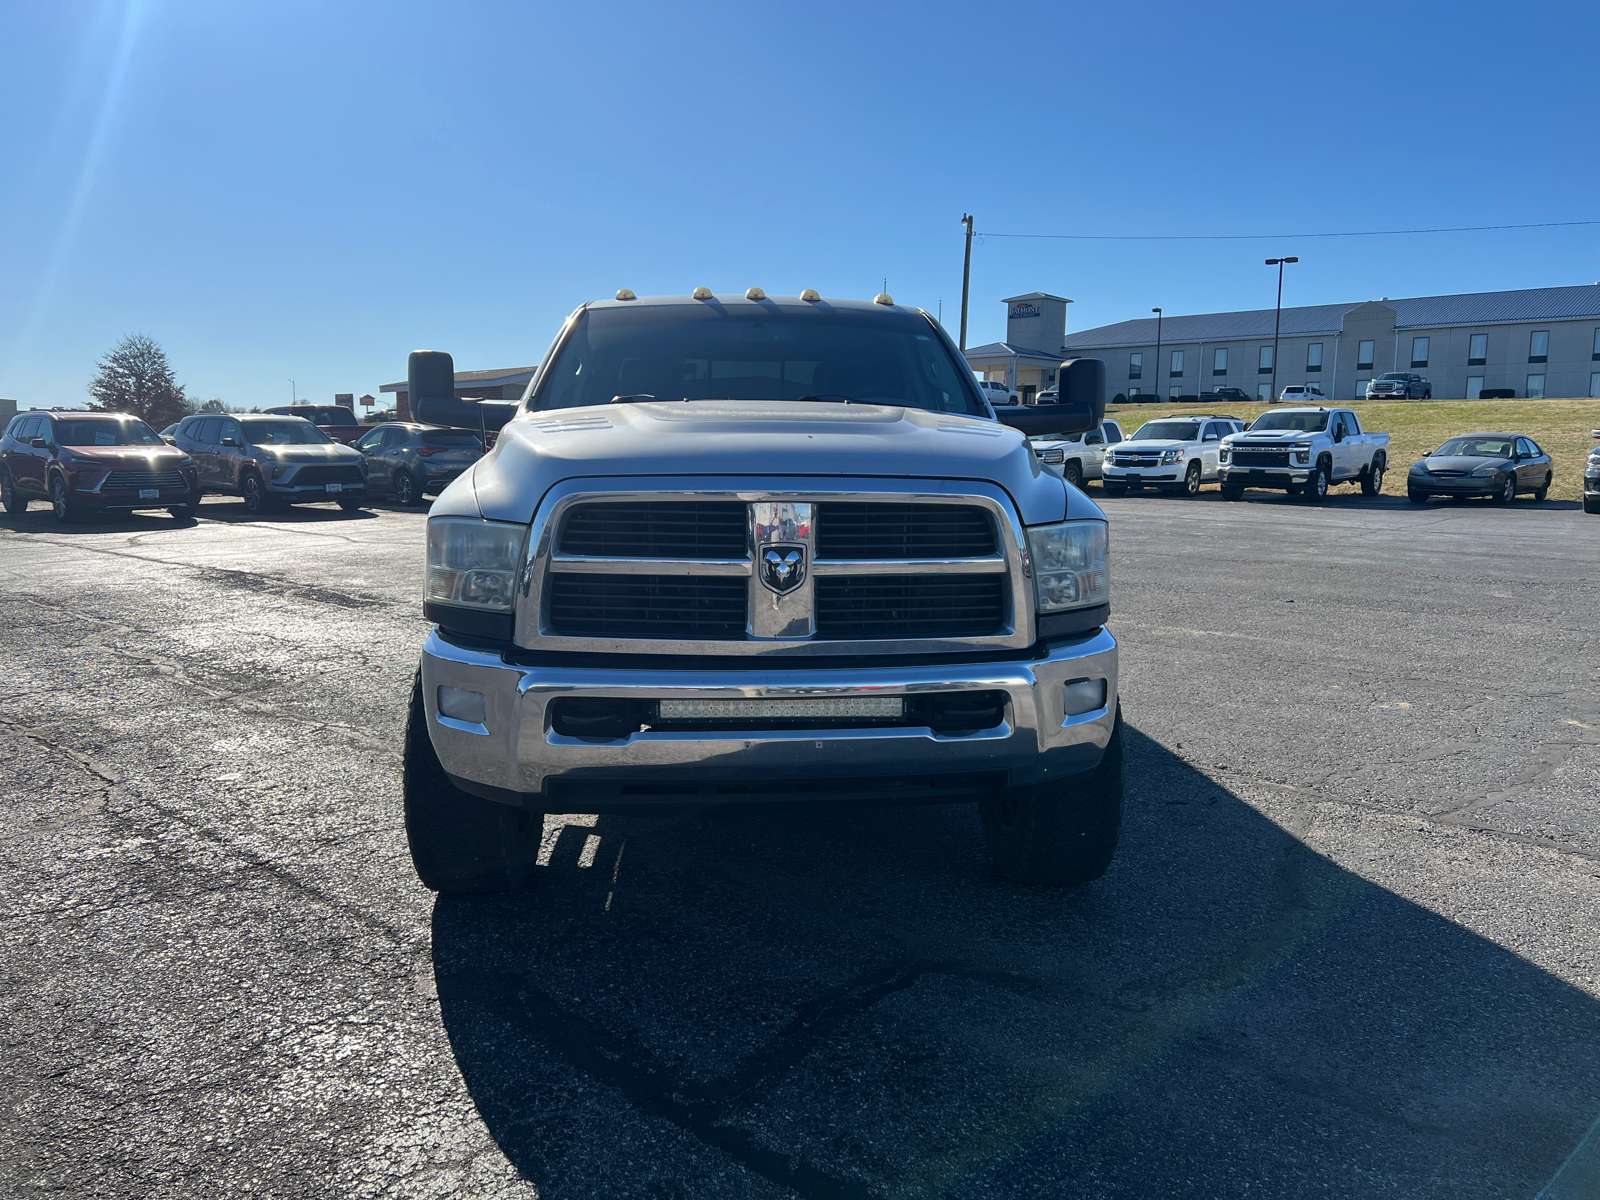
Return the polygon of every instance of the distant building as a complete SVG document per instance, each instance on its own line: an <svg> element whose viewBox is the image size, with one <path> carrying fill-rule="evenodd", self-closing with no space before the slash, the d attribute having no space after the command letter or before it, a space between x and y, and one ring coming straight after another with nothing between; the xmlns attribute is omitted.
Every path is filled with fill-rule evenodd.
<svg viewBox="0 0 1600 1200"><path fill-rule="evenodd" d="M2 427L18 414L19 404L17 400L0 398L0 427Z"/></svg>
<svg viewBox="0 0 1600 1200"><path fill-rule="evenodd" d="M1065 350L1066 309L1072 300L1042 292L1034 292L1007 299L1007 335L1005 341L969 348L966 357L971 367L981 378L1002 382L1020 393L1024 402L1030 401L1036 393L1054 385L1059 364L1068 356Z"/></svg>
<svg viewBox="0 0 1600 1200"><path fill-rule="evenodd" d="M532 378L537 368L531 366L498 370L458 371L454 374L454 393L457 398L519 401L527 384ZM396 417L401 420L410 420L408 380L381 385L379 393L393 393L396 398Z"/></svg>
<svg viewBox="0 0 1600 1200"><path fill-rule="evenodd" d="M1600 397L1600 284L1283 308L1276 385L1316 383L1330 400L1362 398L1369 379L1388 371L1416 372L1430 381L1435 398L1476 398L1483 389L1503 389L1518 397ZM1272 388L1274 309L1164 317L1157 362L1157 321L1144 317L1063 336L1062 357L1095 357L1106 362L1108 396L1152 393L1168 398L1228 385L1265 398Z"/></svg>

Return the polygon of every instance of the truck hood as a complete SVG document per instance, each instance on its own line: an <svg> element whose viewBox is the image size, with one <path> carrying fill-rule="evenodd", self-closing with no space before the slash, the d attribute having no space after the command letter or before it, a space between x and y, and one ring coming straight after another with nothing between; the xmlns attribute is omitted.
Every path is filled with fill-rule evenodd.
<svg viewBox="0 0 1600 1200"><path fill-rule="evenodd" d="M528 523L549 487L577 478L672 476L733 476L898 478L959 482L989 482L1008 492L1027 526L1102 515L1092 501L1043 469L1019 432L988 420L898 407L804 402L709 401L621 404L529 413L504 426L493 450L442 494L434 513L468 511L469 496L482 517Z"/></svg>
<svg viewBox="0 0 1600 1200"><path fill-rule="evenodd" d="M1236 443L1265 443L1269 444L1287 441L1301 441L1311 439L1326 431L1313 432L1298 430L1266 430L1257 432L1248 431L1244 433L1232 435L1231 440Z"/></svg>

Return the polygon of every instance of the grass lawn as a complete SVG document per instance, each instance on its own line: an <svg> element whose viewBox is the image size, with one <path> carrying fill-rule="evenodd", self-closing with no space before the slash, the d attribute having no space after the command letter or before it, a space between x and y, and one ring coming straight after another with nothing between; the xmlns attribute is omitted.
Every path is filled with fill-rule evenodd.
<svg viewBox="0 0 1600 1200"><path fill-rule="evenodd" d="M1481 431L1502 431L1526 435L1552 456L1554 477L1550 495L1552 499L1581 500L1583 466L1595 442L1589 431L1600 427L1600 399L1529 400L1396 402L1360 401L1338 405L1356 410L1364 430L1390 433L1389 472L1384 491L1389 494L1404 494L1406 473L1417 459L1452 435ZM1108 405L1107 412L1129 433L1145 420L1164 415L1214 411L1249 421L1275 405L1248 403L1217 406L1140 404Z"/></svg>

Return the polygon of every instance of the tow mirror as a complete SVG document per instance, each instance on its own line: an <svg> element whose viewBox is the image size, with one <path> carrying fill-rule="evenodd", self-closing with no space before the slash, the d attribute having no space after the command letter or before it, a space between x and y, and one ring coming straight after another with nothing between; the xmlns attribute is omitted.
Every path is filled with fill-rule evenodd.
<svg viewBox="0 0 1600 1200"><path fill-rule="evenodd" d="M1052 404L1010 406L996 409L996 416L1000 422L1028 436L1056 433L1067 434L1084 433L1099 427L1105 417L1105 364L1099 359L1073 359L1061 363L1058 373L1058 393L1056 402Z"/></svg>
<svg viewBox="0 0 1600 1200"><path fill-rule="evenodd" d="M411 353L408 359L408 390L412 419L422 423L486 433L500 430L517 411L518 402L465 399L455 396L455 376L452 356L445 352L419 350Z"/></svg>

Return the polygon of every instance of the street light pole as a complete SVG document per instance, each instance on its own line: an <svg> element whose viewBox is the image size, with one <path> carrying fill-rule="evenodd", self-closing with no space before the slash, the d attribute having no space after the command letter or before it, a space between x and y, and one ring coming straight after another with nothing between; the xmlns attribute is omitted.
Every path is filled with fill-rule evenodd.
<svg viewBox="0 0 1600 1200"><path fill-rule="evenodd" d="M1291 263L1296 263L1300 260L1295 256L1265 259L1265 265L1277 265L1279 268L1273 351L1271 395L1268 402L1276 402L1278 395L1276 384L1278 364L1278 353L1281 322L1281 309L1283 278L1283 265Z"/></svg>
<svg viewBox="0 0 1600 1200"><path fill-rule="evenodd" d="M1154 367L1156 375L1156 383L1164 385L1164 377L1161 373L1161 327L1163 308L1155 307L1150 310L1157 315L1157 336ZM1156 393L1158 402L1160 398L1159 386Z"/></svg>
<svg viewBox="0 0 1600 1200"><path fill-rule="evenodd" d="M965 213L960 221L965 227L965 251L959 333L959 349L964 354L966 349L967 337L970 267L974 222L974 216Z"/></svg>

